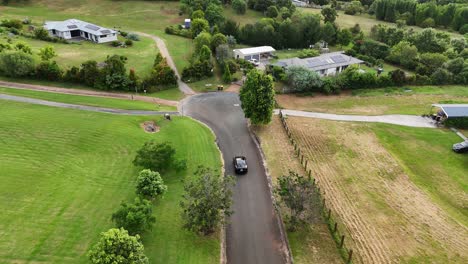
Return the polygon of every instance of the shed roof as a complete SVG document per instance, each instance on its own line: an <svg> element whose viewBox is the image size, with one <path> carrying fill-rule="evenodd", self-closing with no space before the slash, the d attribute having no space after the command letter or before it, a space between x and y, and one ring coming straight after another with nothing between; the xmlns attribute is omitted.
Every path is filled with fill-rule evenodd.
<svg viewBox="0 0 468 264"><path fill-rule="evenodd" d="M267 53L276 51L273 47L269 46L260 46L258 47L247 48L241 49L235 49L234 52L239 52L246 56L251 55L263 53Z"/></svg>
<svg viewBox="0 0 468 264"><path fill-rule="evenodd" d="M306 58L302 59L298 58L293 58L280 60L275 64L282 67L299 66L305 67L311 70L316 71L322 70L344 66L363 63L363 61L347 55L340 51L338 52L334 52L323 54L319 56L310 58Z"/></svg>
<svg viewBox="0 0 468 264"><path fill-rule="evenodd" d="M96 35L115 33L116 33L116 31L111 29L109 29L102 27L83 21L76 19L67 19L69 20L61 21L46 21L44 25L44 28L48 30L55 30L63 32L66 31L79 30Z"/></svg>
<svg viewBox="0 0 468 264"><path fill-rule="evenodd" d="M441 109L445 114L448 117L446 118L457 117L468 117L468 104L433 104L432 106L441 108Z"/></svg>

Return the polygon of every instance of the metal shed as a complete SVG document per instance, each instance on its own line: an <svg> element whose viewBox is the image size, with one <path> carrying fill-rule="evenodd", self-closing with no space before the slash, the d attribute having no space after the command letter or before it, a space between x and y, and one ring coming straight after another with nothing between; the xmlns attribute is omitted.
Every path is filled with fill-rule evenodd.
<svg viewBox="0 0 468 264"><path fill-rule="evenodd" d="M433 104L432 106L440 109L445 117L445 118L449 119L450 118L464 117L468 117L468 104Z"/></svg>

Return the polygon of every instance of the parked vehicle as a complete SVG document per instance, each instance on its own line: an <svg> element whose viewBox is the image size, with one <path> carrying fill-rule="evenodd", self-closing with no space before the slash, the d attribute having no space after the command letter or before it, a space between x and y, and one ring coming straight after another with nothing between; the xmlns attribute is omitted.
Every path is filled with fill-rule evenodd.
<svg viewBox="0 0 468 264"><path fill-rule="evenodd" d="M246 158L243 156L237 156L233 158L233 163L236 175L237 174L244 174L248 172L248 167L246 162Z"/></svg>
<svg viewBox="0 0 468 264"><path fill-rule="evenodd" d="M252 59L248 61L253 64L253 65L257 67L258 66L260 65L257 59Z"/></svg>
<svg viewBox="0 0 468 264"><path fill-rule="evenodd" d="M457 153L463 153L468 152L468 141L462 141L464 142L457 143L453 145L452 150Z"/></svg>

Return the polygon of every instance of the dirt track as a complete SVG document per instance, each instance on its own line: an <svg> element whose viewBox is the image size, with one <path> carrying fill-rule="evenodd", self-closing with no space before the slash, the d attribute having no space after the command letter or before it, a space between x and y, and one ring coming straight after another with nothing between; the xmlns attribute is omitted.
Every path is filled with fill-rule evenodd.
<svg viewBox="0 0 468 264"><path fill-rule="evenodd" d="M354 129L351 123L340 123L313 119L290 117L288 123L294 137L310 161L310 167L326 197L327 203L340 220L340 226L352 239L344 243L355 250L354 263L397 263L413 261L420 263L430 260L434 263L466 263L468 259L468 228L457 222L411 181L395 158L381 145L375 135L368 130Z"/></svg>

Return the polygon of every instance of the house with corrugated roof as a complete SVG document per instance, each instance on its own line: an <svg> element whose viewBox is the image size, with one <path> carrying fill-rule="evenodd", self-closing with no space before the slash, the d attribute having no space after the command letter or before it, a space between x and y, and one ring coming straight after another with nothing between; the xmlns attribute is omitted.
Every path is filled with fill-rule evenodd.
<svg viewBox="0 0 468 264"><path fill-rule="evenodd" d="M117 39L117 31L110 29L98 26L87 22L76 19L70 19L63 21L45 21L44 28L49 32L50 36L57 37L68 40L73 39L84 39L92 41L96 43L104 43L118 40Z"/></svg>
<svg viewBox="0 0 468 264"><path fill-rule="evenodd" d="M287 68L293 66L297 66L304 67L312 71L316 72L321 76L326 76L335 75L341 72L349 66L352 65L359 65L365 62L358 59L347 55L342 51L336 52L326 53L316 57L304 58L303 59L295 57L296 58L284 59L280 60L272 64L283 68Z"/></svg>

